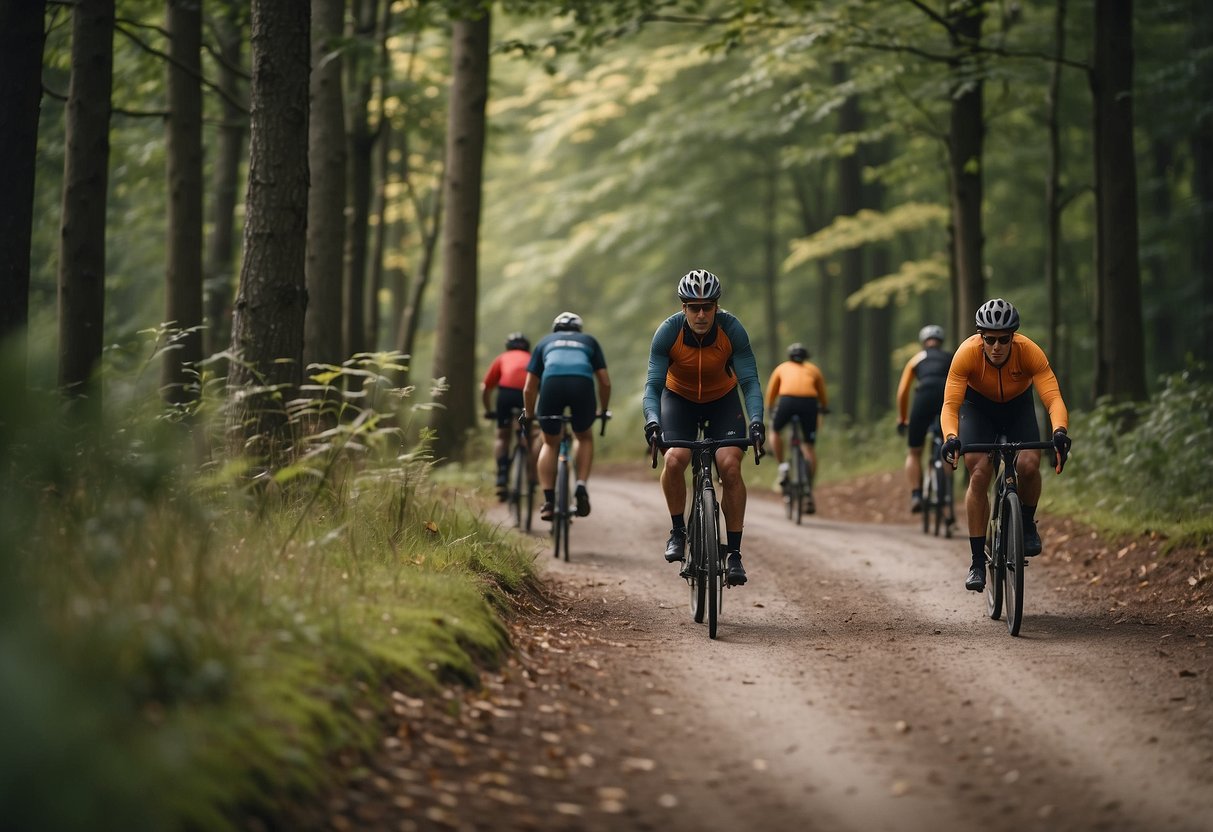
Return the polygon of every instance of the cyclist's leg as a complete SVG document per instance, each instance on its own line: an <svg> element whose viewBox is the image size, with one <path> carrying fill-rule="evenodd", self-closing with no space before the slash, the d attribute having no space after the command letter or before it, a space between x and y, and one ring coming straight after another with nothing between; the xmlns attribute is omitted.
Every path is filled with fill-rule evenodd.
<svg viewBox="0 0 1213 832"><path fill-rule="evenodd" d="M983 453L966 453L963 461L971 474L965 500L971 555L971 565L965 587L973 591L983 591L985 587L985 537L990 508L989 503L989 486L993 472L993 467L988 455ZM959 434L962 444L987 443L995 441L997 437L997 429L989 411L994 404L969 388L959 410Z"/></svg>
<svg viewBox="0 0 1213 832"><path fill-rule="evenodd" d="M537 467L540 486L544 492L544 503L541 509L541 519L547 520L551 519L555 498L555 484L560 442L563 429L563 425L559 419L549 418L538 418L543 440L543 445L539 452ZM542 378L536 413L537 417L559 416L563 412L564 404L563 377Z"/></svg>
<svg viewBox="0 0 1213 832"><path fill-rule="evenodd" d="M577 481L582 484L589 478L593 457L593 428L595 420L596 398L592 381L588 378L575 377L568 379L571 427L576 439L576 448L575 452Z"/></svg>
<svg viewBox="0 0 1213 832"><path fill-rule="evenodd" d="M747 496L745 485L741 472L741 464L744 454L743 448L721 448L716 451L715 459L717 471L721 481L721 507L725 520L728 557L727 579L730 584L737 585L746 583L746 575L741 563L741 543ZM719 399L704 405L709 422L706 434L713 439L739 439L748 436L747 425L738 392L734 390Z"/></svg>

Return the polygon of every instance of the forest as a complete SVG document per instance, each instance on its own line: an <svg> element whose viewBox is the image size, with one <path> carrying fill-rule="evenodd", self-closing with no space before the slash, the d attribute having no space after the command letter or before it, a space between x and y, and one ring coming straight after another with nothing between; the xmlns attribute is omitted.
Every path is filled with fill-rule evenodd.
<svg viewBox="0 0 1213 832"><path fill-rule="evenodd" d="M435 650L465 676L473 654L506 649L492 609L531 577L528 556L483 520L474 500L448 496L490 465L478 398L481 375L512 330L540 338L560 311L575 311L602 344L615 385L611 454L632 459L642 449L640 399L652 331L677 308L676 281L693 267L720 275L724 306L746 324L764 380L791 342L804 342L830 384L834 423L861 458L889 450L865 437L892 433L897 378L924 324L942 324L952 347L969 335L980 302L1002 296L1020 308L1024 333L1047 352L1072 412L1079 471L1058 504L1204 541L1213 486L1207 464L1213 357L1213 3L1185 0L8 0L0 9L0 323L0 534L5 540L0 605L10 639L0 669L28 686L7 727L53 722L81 683L102 690L41 762L107 731L130 738L111 751L137 760L130 782L172 757L201 772L255 724L266 691L322 676L420 669ZM57 805L0 751L4 798L20 793L31 822L112 808L135 828L158 828L165 817L221 829L233 811L274 814L273 799L200 780L142 813L108 755L81 761L80 805ZM293 726L327 720L300 696L281 736L265 736L248 764L272 780L265 796L308 787L311 769L266 775ZM354 657L338 648L387 611L416 628L406 648L379 633ZM364 727L342 715L306 755L315 764ZM196 745L199 713L221 706L229 717L219 746ZM400 612L401 569L421 571L433 592ZM271 630L316 650L278 651L259 636ZM146 743L169 722L179 756ZM251 655L282 674L249 680ZM459 634L432 626L442 616L461 618ZM1129 456L1147 487L1118 469ZM382 552L420 552L402 566ZM30 658L53 642L54 661Z"/></svg>

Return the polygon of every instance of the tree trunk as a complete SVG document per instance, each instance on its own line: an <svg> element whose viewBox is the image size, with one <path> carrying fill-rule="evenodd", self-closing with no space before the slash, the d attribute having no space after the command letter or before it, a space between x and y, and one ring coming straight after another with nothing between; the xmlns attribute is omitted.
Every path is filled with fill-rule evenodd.
<svg viewBox="0 0 1213 832"><path fill-rule="evenodd" d="M308 179L309 5L295 0L253 0L251 33L252 63L249 182L246 199L243 262L234 313L231 351L236 357L228 380L232 395L228 426L234 449L269 455L278 450L286 419L282 403L291 399L300 381L306 299L305 267ZM280 395L265 391L258 386L268 385Z"/></svg>
<svg viewBox="0 0 1213 832"><path fill-rule="evenodd" d="M5 300L0 306L0 349L14 349L12 368L18 375L11 380L11 394L19 394L25 390L26 339L25 333L28 323L31 247L38 124L40 115L42 56L45 34L44 26L45 0L30 0L0 6L0 76L6 80L0 87L0 112L5 114L5 126L0 132L0 182L6 183L0 189L0 294Z"/></svg>
<svg viewBox="0 0 1213 832"><path fill-rule="evenodd" d="M88 396L92 415L100 414L100 390L91 384L102 353L104 322L106 225L114 20L114 0L79 0L72 10L71 76L66 111L66 150L60 230L58 286L59 318L59 384L72 396Z"/></svg>
<svg viewBox="0 0 1213 832"><path fill-rule="evenodd" d="M342 79L345 0L312 0L312 71L310 80L309 165L311 175L308 202L306 281L309 301L306 314L304 352L305 366L315 363L338 365L348 356L343 344L343 272L347 160Z"/></svg>
<svg viewBox="0 0 1213 832"><path fill-rule="evenodd" d="M881 417L890 410L892 402L891 378L893 306L891 300L883 306L871 307L867 309L868 382L867 411L869 418ZM891 255L888 243L878 243L871 247L871 272L874 278L890 274Z"/></svg>
<svg viewBox="0 0 1213 832"><path fill-rule="evenodd" d="M848 309L843 313L843 323L841 367L842 371L841 412L852 419L858 418L858 397L861 361L862 335L862 316L858 310ZM862 187L860 159L856 150L840 158L838 170L838 215L853 216L862 208ZM863 286L863 251L861 247L853 247L842 253L843 299L848 298ZM840 135L854 135L863 129L863 115L857 98L853 95L848 97L839 110L838 131ZM833 80L836 86L846 83L850 75L845 64L835 63L833 67Z"/></svg>
<svg viewBox="0 0 1213 832"><path fill-rule="evenodd" d="M241 79L237 69L243 62L242 47L244 39L238 5L234 0L227 0L223 14L213 20L221 60L216 62L216 84L227 96L221 99L222 123L218 126L212 169L211 229L206 248L204 294L207 325L204 341L206 354L214 355L230 342L230 318L234 285L235 217L247 115L235 102L241 99Z"/></svg>
<svg viewBox="0 0 1213 832"><path fill-rule="evenodd" d="M163 393L168 402L183 403L197 398L198 392L195 369L202 357L203 291L203 184L201 57L202 18L200 0L166 0L166 22L169 33L168 108L166 139L167 178L169 187L166 292L166 321L176 332L171 335L175 349L165 351L162 372Z"/></svg>
<svg viewBox="0 0 1213 832"><path fill-rule="evenodd" d="M379 60L377 76L381 93L378 98L377 130L372 178L374 184L372 212L375 218L374 234L369 253L368 290L366 321L370 350L379 350L381 319L379 297L384 281L384 262L388 233L388 215L387 192L390 179L390 161L392 137L391 125L386 113L386 93L391 81L391 53L387 44L392 16L392 2L384 2L376 36L376 50Z"/></svg>
<svg viewBox="0 0 1213 832"><path fill-rule="evenodd" d="M478 249L489 61L490 12L486 9L478 19L457 20L453 25L452 80L450 94L446 151L447 167L444 182L444 200L448 213L443 242L443 285L437 325L433 374L448 383L443 408L435 409L432 425L437 431L434 448L437 459L455 457L461 451L466 431L475 425L478 411L474 406Z"/></svg>
<svg viewBox="0 0 1213 832"><path fill-rule="evenodd" d="M983 111L983 84L978 66L977 47L980 43L982 24L985 16L984 5L980 0L964 0L954 3L949 15L955 58L950 62L952 75L949 139L949 181L953 228L953 258L956 269L955 304L953 319L957 336L972 329L972 315L984 300L985 291L982 262L984 237L982 221L984 116Z"/></svg>
<svg viewBox="0 0 1213 832"><path fill-rule="evenodd" d="M346 207L344 336L346 356L367 351L369 347L365 313L367 268L367 235L371 196L372 157L375 139L369 120L374 72L369 50L362 49L359 42L349 54L347 65L347 141L348 173ZM353 0L353 39L372 44L376 26L377 0Z"/></svg>
<svg viewBox="0 0 1213 832"><path fill-rule="evenodd" d="M1096 181L1098 267L1096 273L1096 329L1097 333L1095 397L1107 396L1116 401L1134 401L1146 398L1138 239L1136 167L1133 143L1133 75L1132 0L1096 0L1094 62L1091 76L1094 110L1095 175Z"/></svg>
<svg viewBox="0 0 1213 832"><path fill-rule="evenodd" d="M1065 23L1067 0L1056 0L1056 9L1054 35L1054 56L1047 96L1048 128L1048 156L1045 199L1046 203L1046 242L1045 272L1048 301L1049 328L1048 343L1049 355L1056 356L1060 354L1059 332L1060 324L1059 262L1061 211L1060 181L1061 169L1060 120L1060 96L1062 64L1065 54Z"/></svg>
<svg viewBox="0 0 1213 832"><path fill-rule="evenodd" d="M1192 189L1197 201L1197 232L1195 236L1194 268L1202 289L1200 296L1203 300L1199 312L1196 354L1204 363L1206 373L1213 373L1213 300L1213 244L1213 114L1206 105L1199 121L1194 125L1188 141L1193 160ZM1192 0L1190 18L1194 24L1191 39L1193 50L1206 48L1213 37L1213 10L1207 0ZM1198 100L1206 103L1213 99L1213 81L1206 72L1197 82Z"/></svg>
<svg viewBox="0 0 1213 832"><path fill-rule="evenodd" d="M777 163L778 148L771 151L765 177L764 211L763 274L768 359L772 368L779 363L780 351L779 334L777 252L778 245L777 222L778 188L779 174Z"/></svg>

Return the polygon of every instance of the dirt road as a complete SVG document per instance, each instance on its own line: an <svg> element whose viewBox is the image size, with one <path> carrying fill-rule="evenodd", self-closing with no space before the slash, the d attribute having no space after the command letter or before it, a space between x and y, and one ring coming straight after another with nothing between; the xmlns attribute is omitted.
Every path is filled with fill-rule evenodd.
<svg viewBox="0 0 1213 832"><path fill-rule="evenodd" d="M967 541L930 539L908 526L858 524L814 516L796 528L770 494L751 496L744 542L750 584L726 591L718 641L690 619L687 587L660 555L669 524L655 480L597 477L592 480L593 514L573 524L571 563L552 561L545 536L533 538L555 600L514 625L521 659L487 678L482 692L448 694L462 706L439 709L404 698L398 728L366 775L330 807L330 825L347 828L766 830L1213 830L1213 627L1195 631L1163 621L1125 621L1078 602L1054 584L1043 558L1028 571L1023 633L1016 639L984 615L984 597L962 590Z"/></svg>

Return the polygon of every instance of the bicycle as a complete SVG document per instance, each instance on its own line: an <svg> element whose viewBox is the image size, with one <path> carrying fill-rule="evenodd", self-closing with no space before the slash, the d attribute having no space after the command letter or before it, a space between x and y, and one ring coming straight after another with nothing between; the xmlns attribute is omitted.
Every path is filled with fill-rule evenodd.
<svg viewBox="0 0 1213 832"><path fill-rule="evenodd" d="M731 439L666 440L664 434L659 442L651 443L652 466L656 468L660 448L686 448L692 451L692 488L691 509L688 522L687 561L680 575L687 580L690 590L690 609L695 623L703 623L706 611L710 639L717 638L719 616L723 603L726 546L720 542L720 509L713 483L713 467L716 449L727 447L753 448L756 466L762 454L749 438ZM701 423L700 434L704 427Z"/></svg>
<svg viewBox="0 0 1213 832"><path fill-rule="evenodd" d="M552 422L559 420L562 424L562 437L559 445L554 508L551 521L551 533L554 539L554 557L559 559L563 552L563 559L567 562L569 558L569 534L574 512L571 507L571 481L570 460L573 437L570 427L572 417L566 414L539 416L537 420ZM607 411L594 416L602 421L600 435L605 435L606 422L611 418L611 413Z"/></svg>
<svg viewBox="0 0 1213 832"><path fill-rule="evenodd" d="M930 464L924 472L922 487L922 502L923 534L929 534L933 523L934 536L939 536L942 527L946 538L952 538L955 521L953 498L953 472L948 469L941 457L941 450L943 441L937 425L931 429L932 441L930 453Z"/></svg>
<svg viewBox="0 0 1213 832"><path fill-rule="evenodd" d="M537 484L531 473L530 458L530 445L531 439L526 430L518 421L518 417L521 412L520 408L511 408L511 420L514 425L514 435L504 495L508 510L514 520L514 527L531 532L534 495L534 491ZM489 411L484 414L484 419L496 422L497 417L495 412Z"/></svg>
<svg viewBox="0 0 1213 832"><path fill-rule="evenodd" d="M791 416L791 431L789 445L789 452L792 458L790 468L791 477L783 484L784 500L788 519L795 519L796 524L801 525L803 513L815 514L815 506L812 493L812 470L803 452L801 434L800 419L798 413Z"/></svg>
<svg viewBox="0 0 1213 832"><path fill-rule="evenodd" d="M1018 476L1015 464L1018 453L1023 450L1045 450L1054 448L1053 442L1006 442L1002 436L997 443L975 443L961 448L960 453L988 452L994 464L994 471L985 551L987 574L986 589L987 611L991 619L998 620L1005 606L1007 627L1011 636L1018 636L1022 623L1025 565L1022 509L1018 493Z"/></svg>

